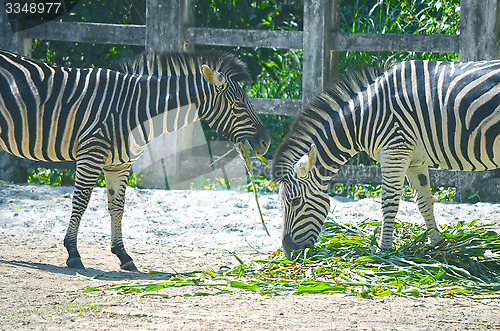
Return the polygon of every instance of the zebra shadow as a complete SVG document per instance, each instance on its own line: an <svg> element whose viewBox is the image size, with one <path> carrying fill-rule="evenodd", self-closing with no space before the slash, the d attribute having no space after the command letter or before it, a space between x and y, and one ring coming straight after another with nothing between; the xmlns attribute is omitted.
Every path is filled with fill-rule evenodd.
<svg viewBox="0 0 500 331"><path fill-rule="evenodd" d="M112 271L107 271L94 268L78 269L72 269L65 266L60 266L47 263L27 262L29 261L12 260L0 259L0 266L6 266L22 268L29 270L48 272L48 273L82 277L90 280L119 281L144 280L160 280L165 278L166 274L151 274L147 272L142 272ZM26 278L30 278L28 274Z"/></svg>

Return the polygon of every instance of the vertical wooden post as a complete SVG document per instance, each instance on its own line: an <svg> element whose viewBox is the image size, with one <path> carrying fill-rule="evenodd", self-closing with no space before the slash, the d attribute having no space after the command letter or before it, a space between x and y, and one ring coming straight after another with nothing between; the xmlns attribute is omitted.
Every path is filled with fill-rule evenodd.
<svg viewBox="0 0 500 331"><path fill-rule="evenodd" d="M177 158L176 170L179 183L180 182L184 182L182 185L178 185L177 188L189 188L185 182L185 175L182 165L182 160L191 157L195 154L194 147L199 146L206 146L207 142L200 122L198 122L181 129L177 134L177 151L183 153ZM182 0L182 4L180 13L181 17L181 30L183 41L183 51L194 51L194 45L185 43L185 31L186 27L195 25L195 5L193 0ZM208 146L207 148L207 155L208 153Z"/></svg>
<svg viewBox="0 0 500 331"><path fill-rule="evenodd" d="M330 33L333 32L340 32L340 0L331 0L332 2L331 6L330 13L327 14L331 21L331 29L325 33L325 38L328 40L331 40ZM330 51L329 75L329 78L326 84L330 85L339 80L340 76L340 57L338 51ZM326 45L329 50L332 48L332 42L330 41Z"/></svg>
<svg viewBox="0 0 500 331"><path fill-rule="evenodd" d="M27 175L26 168L20 166L20 159L0 149L0 179L18 182L26 182ZM12 32L6 12L3 4L0 4L0 48L6 50L14 52L18 52L18 38L17 34Z"/></svg>
<svg viewBox="0 0 500 331"><path fill-rule="evenodd" d="M330 34L332 30L334 21L333 15L338 13L338 0L304 0L304 16L303 39L303 85L302 98L304 106L312 100L314 96L326 88L332 79L331 75L335 64L332 58L330 43Z"/></svg>
<svg viewBox="0 0 500 331"><path fill-rule="evenodd" d="M156 52L171 51L178 52L192 50L194 45L188 45L185 41L185 30L186 26L194 24L194 4L192 0L147 0L146 9L146 39L145 46L147 50ZM165 187L170 187L167 177L178 177L181 172L181 164L182 158L187 156L194 143L195 138L201 135L204 140L203 133L199 126L191 125L176 132L168 134L156 139L147 145L145 152L150 160L156 163L152 165L157 175L162 174L164 178L159 184L165 183ZM163 159L167 154L169 159L168 162ZM156 177L153 181L159 181Z"/></svg>
<svg viewBox="0 0 500 331"><path fill-rule="evenodd" d="M500 0L460 0L461 9L459 47L459 60L464 61L491 60L500 58L499 50L500 20ZM456 201L463 202L468 202L466 195L466 191L479 192L479 196L483 198L487 196L489 192L485 190L484 183L479 180L474 180L478 175L474 173L461 172L460 178L457 182L456 193Z"/></svg>
<svg viewBox="0 0 500 331"><path fill-rule="evenodd" d="M15 34L11 30L7 14L6 13L4 5L0 5L0 48L6 50L15 52L17 49L17 38Z"/></svg>
<svg viewBox="0 0 500 331"><path fill-rule="evenodd" d="M183 42L182 37L181 14L181 8L182 0L171 0L167 1L159 0L148 0L146 6L146 49L152 51L178 51L182 50Z"/></svg>
<svg viewBox="0 0 500 331"><path fill-rule="evenodd" d="M483 0L479 1L473 0L461 0L460 3L461 8L459 50L459 60L464 62L478 60L490 60L499 58L498 37L500 27L497 20L500 0Z"/></svg>
<svg viewBox="0 0 500 331"><path fill-rule="evenodd" d="M167 1L161 0L147 0L146 9L146 49L156 51L187 51L188 46L185 40L185 27L194 23L194 4L192 0L171 0Z"/></svg>

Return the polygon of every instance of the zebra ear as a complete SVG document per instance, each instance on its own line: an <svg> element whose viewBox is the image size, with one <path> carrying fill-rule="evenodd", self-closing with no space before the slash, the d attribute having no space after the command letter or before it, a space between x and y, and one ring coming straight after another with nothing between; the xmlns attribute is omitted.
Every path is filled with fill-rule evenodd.
<svg viewBox="0 0 500 331"><path fill-rule="evenodd" d="M218 87L219 87L226 83L226 81L225 77L218 72L214 70L211 69L208 65L204 64L203 64L201 68L202 68L202 72L205 78L209 83Z"/></svg>
<svg viewBox="0 0 500 331"><path fill-rule="evenodd" d="M317 149L315 145L316 144L312 144L310 149L309 152L302 156L299 160L294 166L294 169L298 177L302 178L306 177L308 173L312 168L315 164L317 159Z"/></svg>

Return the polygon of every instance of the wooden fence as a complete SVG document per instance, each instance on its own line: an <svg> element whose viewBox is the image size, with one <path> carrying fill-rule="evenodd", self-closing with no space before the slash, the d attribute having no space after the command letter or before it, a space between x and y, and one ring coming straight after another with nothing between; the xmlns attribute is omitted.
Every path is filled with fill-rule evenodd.
<svg viewBox="0 0 500 331"><path fill-rule="evenodd" d="M155 51L174 50L190 50L195 45L262 47L293 49L303 49L303 100L253 98L251 102L259 113L296 116L304 105L338 77L338 51L389 51L458 53L461 61L499 58L500 25L497 24L500 11L500 0L461 0L460 35L426 35L341 33L339 29L340 0L304 0L303 31L259 30L236 30L193 27L194 15L192 0L146 0L146 25L125 25L94 23L49 22L16 34L10 31L4 10L0 15L0 48L6 49L29 55L31 39L51 40L89 43L139 45ZM464 188L477 191L482 198L500 202L500 176L497 171L481 173L465 173L453 171L444 176L432 175L432 179L449 177L449 181L440 181L434 186L458 186L457 200L465 200ZM3 153L0 157L0 178L11 179L19 175L19 169L27 165ZM367 167L355 168L344 167L355 171L341 171L334 181L354 183L380 182L376 177L368 180L365 173ZM177 141L192 140L190 132L186 132Z"/></svg>

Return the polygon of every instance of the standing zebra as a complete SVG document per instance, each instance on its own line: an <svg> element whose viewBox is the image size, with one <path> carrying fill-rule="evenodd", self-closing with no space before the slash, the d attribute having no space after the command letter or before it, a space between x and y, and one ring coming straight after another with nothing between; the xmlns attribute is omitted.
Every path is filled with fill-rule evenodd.
<svg viewBox="0 0 500 331"><path fill-rule="evenodd" d="M218 132L234 142L248 141L257 153L263 154L267 151L270 141L269 135L251 106L247 97L237 81L250 79L245 65L233 56L223 53L177 54L142 54L133 64L125 65L119 71L97 68L69 68L56 66L37 61L4 51L0 51L0 146L9 153L27 159L45 161L77 161L71 219L63 242L69 254L67 265L72 268L84 268L77 247L77 236L80 220L87 206L93 188L101 172L105 175L108 199L108 208L111 218L111 250L120 260L122 270L137 270L132 259L126 252L122 240L121 221L123 213L126 183L129 175L131 163L139 157L148 141L165 133L179 129L199 119L203 119Z"/></svg>
<svg viewBox="0 0 500 331"><path fill-rule="evenodd" d="M434 243L440 240L433 213L433 204L429 181L428 166L459 170L477 171L500 168L500 61L452 63L421 61L410 61L397 64L379 76L369 69L360 72L336 84L334 88L317 96L309 106L303 110L275 154L272 165L273 179L280 184L283 217L282 240L284 254L290 259L292 251L313 244L317 238L328 213L330 204L327 189L330 179L349 158L361 151L367 152L369 156L380 162L382 174L382 201L383 221L379 249L386 250L391 248L394 223L405 175L411 185L415 200L429 230L430 241Z"/></svg>

